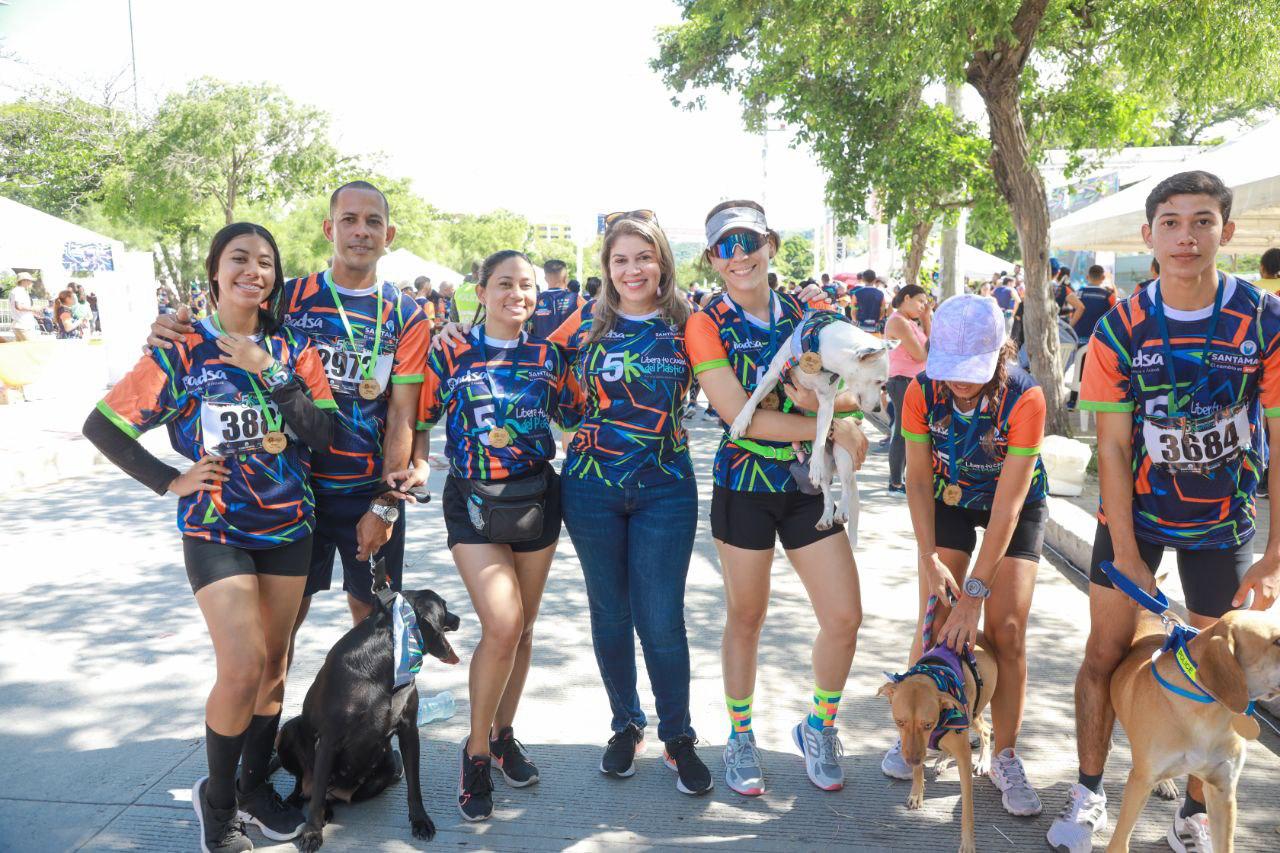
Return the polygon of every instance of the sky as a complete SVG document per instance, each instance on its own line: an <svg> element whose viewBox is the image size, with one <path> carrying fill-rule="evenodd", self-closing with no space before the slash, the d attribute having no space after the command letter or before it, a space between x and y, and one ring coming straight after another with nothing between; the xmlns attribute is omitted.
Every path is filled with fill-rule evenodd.
<svg viewBox="0 0 1280 853"><path fill-rule="evenodd" d="M807 229L821 222L824 175L807 152L790 148L786 129L769 133L766 183L762 136L745 132L735 96L709 92L707 110L688 112L671 104L671 93L647 63L656 53L657 28L679 22L679 9L672 0L578 0L443 2L436 0L217 0L132 0L140 103L144 112L195 77L210 76L237 82L272 82L294 99L328 111L334 144L345 154L383 153L386 173L410 178L417 192L442 210L474 213L504 207L541 221L568 221L581 231L600 212L653 208L673 240L696 239L707 210L722 198L745 197L765 201L774 228ZM8 0L0 9L0 58L0 100L14 99L30 83L54 84L92 93L120 74L122 86L131 80L128 0Z"/></svg>

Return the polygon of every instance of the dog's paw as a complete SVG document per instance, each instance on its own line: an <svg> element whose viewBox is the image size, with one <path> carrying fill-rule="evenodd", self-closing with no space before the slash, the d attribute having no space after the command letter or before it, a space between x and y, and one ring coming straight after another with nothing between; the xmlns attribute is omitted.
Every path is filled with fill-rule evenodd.
<svg viewBox="0 0 1280 853"><path fill-rule="evenodd" d="M959 853L976 853L977 848L974 839L962 839L958 849Z"/></svg>
<svg viewBox="0 0 1280 853"><path fill-rule="evenodd" d="M412 834L416 838L429 841L433 839L436 833L436 828L429 816L424 815L422 819L411 819Z"/></svg>
<svg viewBox="0 0 1280 853"><path fill-rule="evenodd" d="M909 794L906 803L907 810L919 810L923 808L924 802L924 797L923 792L918 794L914 793Z"/></svg>
<svg viewBox="0 0 1280 853"><path fill-rule="evenodd" d="M849 520L849 516L847 512L836 512L833 516L833 522L837 524L847 524Z"/></svg>
<svg viewBox="0 0 1280 853"><path fill-rule="evenodd" d="M1176 800L1179 796L1179 792L1177 784L1171 779L1165 779L1157 783L1153 788L1153 793L1156 797L1168 801Z"/></svg>
<svg viewBox="0 0 1280 853"><path fill-rule="evenodd" d="M979 758L975 759L972 768L973 776L977 777L986 776L989 772L991 763L989 757L985 758Z"/></svg>
<svg viewBox="0 0 1280 853"><path fill-rule="evenodd" d="M824 513L815 525L815 529L822 531L829 530L833 525L833 515Z"/></svg>
<svg viewBox="0 0 1280 853"><path fill-rule="evenodd" d="M304 853L315 853L323 844L323 829L306 829L299 837L298 842L300 850Z"/></svg>
<svg viewBox="0 0 1280 853"><path fill-rule="evenodd" d="M744 410L732 423L729 430L729 436L731 440L736 440L744 435L747 431L750 425L751 419L751 413Z"/></svg>

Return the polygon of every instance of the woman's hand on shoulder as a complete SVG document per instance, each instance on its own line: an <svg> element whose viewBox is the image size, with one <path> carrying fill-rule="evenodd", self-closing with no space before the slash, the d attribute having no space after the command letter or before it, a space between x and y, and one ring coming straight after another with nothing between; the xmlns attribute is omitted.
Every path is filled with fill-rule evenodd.
<svg viewBox="0 0 1280 853"><path fill-rule="evenodd" d="M432 336L431 345L431 350L440 350L446 346L455 346L464 343L472 328L471 323L456 323L450 322L442 327Z"/></svg>
<svg viewBox="0 0 1280 853"><path fill-rule="evenodd" d="M163 314L156 317L151 327L151 332L147 340L147 346L165 349L171 349L174 342L181 342L186 334L194 332L189 308L183 304L174 314Z"/></svg>
<svg viewBox="0 0 1280 853"><path fill-rule="evenodd" d="M815 307L820 307L820 305L814 303L827 303L828 299L827 295L820 285L814 284L808 284L796 294L796 298L802 303Z"/></svg>

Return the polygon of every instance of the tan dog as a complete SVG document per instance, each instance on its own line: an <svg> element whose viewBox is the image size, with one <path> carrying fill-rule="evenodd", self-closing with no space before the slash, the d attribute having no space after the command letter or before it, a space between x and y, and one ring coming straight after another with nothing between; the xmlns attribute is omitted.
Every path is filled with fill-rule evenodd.
<svg viewBox="0 0 1280 853"><path fill-rule="evenodd" d="M1151 673L1152 657L1161 647L1164 639L1154 618L1141 620L1133 648L1112 677L1110 691L1116 715L1129 737L1133 764L1125 787L1121 810L1108 851L1127 851L1132 830L1154 784L1189 772L1204 781L1214 851L1221 853L1232 851L1236 814L1236 785L1245 760L1245 736L1253 740L1258 734L1257 721L1241 715L1250 700L1280 694L1280 623L1257 611L1232 611L1187 643L1197 667L1199 683L1219 701L1206 705L1179 696L1160 685ZM1192 689L1172 653L1164 653L1154 664L1162 678L1181 688Z"/></svg>
<svg viewBox="0 0 1280 853"><path fill-rule="evenodd" d="M991 653L976 645L973 652L983 685L980 695L975 696L975 680L968 666L961 665L964 681L964 696L970 707L962 707L952 695L939 689L933 678L925 674L909 674L899 682L889 681L876 692L889 698L895 724L899 730L903 760L913 769L912 787L906 803L908 810L922 809L924 800L924 762L930 737L946 708L963 712L979 735L980 745L977 763L973 762L968 729L949 730L939 739L938 746L955 758L960 778L962 801L962 832L960 853L973 853L976 849L972 788L972 776L986 774L991 760L990 729L982 714L996 687L998 670Z"/></svg>

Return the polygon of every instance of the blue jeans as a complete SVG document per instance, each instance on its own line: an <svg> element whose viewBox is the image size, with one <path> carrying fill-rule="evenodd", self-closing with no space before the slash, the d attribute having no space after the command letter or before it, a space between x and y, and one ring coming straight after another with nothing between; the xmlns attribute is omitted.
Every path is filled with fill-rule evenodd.
<svg viewBox="0 0 1280 853"><path fill-rule="evenodd" d="M566 476L562 482L563 519L576 549L584 575L589 603L594 651L613 713L612 730L621 733L630 722L643 729L647 722L638 697L634 634L639 636L659 719L658 736L664 743L684 735L694 736L689 713L690 667L684 612L684 593L698 516L698 492L693 477L657 486L617 487L595 480Z"/></svg>

